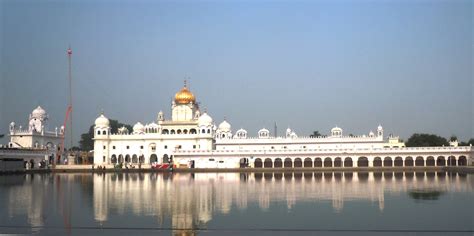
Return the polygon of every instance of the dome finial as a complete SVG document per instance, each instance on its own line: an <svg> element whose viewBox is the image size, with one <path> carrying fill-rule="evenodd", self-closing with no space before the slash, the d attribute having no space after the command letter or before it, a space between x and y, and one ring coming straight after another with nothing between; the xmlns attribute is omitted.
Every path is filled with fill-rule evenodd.
<svg viewBox="0 0 474 236"><path fill-rule="evenodd" d="M187 88L187 80L185 76L184 83L184 87Z"/></svg>

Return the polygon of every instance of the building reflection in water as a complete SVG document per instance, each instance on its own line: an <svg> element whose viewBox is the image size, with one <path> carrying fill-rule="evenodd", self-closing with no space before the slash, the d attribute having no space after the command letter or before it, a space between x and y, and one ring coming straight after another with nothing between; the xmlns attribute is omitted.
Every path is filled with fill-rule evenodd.
<svg viewBox="0 0 474 236"><path fill-rule="evenodd" d="M270 208L270 204L285 204L289 210L301 202L330 201L335 212L341 212L346 201L369 201L377 204L381 212L385 209L385 194L407 194L416 200L435 199L445 192L472 192L474 187L474 179L472 175L468 176L443 172L320 172L313 173L306 173L130 173L27 175L20 182L8 187L8 213L10 217L17 215L28 215L28 225L35 227L43 226L44 212L52 198L61 214L65 217L64 224L66 228L69 224L68 216L71 210L64 207L72 192L69 188L73 183L80 183L80 192L88 199L92 198L92 206L95 221L101 224L106 223L111 215L132 214L138 216L151 216L156 218L158 227L165 225L165 221L171 221L171 227L174 235L193 235L196 229L205 229L207 224L216 213L227 214L234 208L245 209L251 204L256 204L264 211ZM81 197L74 196L76 200Z"/></svg>

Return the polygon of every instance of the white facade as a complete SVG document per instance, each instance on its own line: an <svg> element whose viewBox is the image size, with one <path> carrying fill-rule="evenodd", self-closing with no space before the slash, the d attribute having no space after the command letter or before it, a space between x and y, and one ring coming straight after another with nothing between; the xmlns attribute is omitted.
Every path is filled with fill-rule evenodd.
<svg viewBox="0 0 474 236"><path fill-rule="evenodd" d="M126 130L125 126L119 129L117 133L111 133L111 129L107 118L103 114L96 119L94 131L94 164L103 165L121 163L140 163L144 164L165 163L171 162L174 152L178 150L212 150L213 146L215 131L212 118L205 112L201 115L198 104L196 102L193 94L189 91L185 85L182 90L176 93L172 106L171 119L167 120L162 110L158 113L156 121L144 125L138 121L133 127L132 131Z"/></svg>
<svg viewBox="0 0 474 236"><path fill-rule="evenodd" d="M358 136L344 135L343 129L337 126L331 130L329 136L315 137L301 137L288 127L284 137L275 137L271 135L270 131L264 128L256 132L257 137L250 137L245 129L240 129L233 133L231 124L225 119L217 127L207 112L201 113L194 96L185 85L176 95L171 105L171 120L166 120L163 111L159 112L156 121L144 125L139 121L133 126L133 130L129 131L125 127L119 128L117 133L112 134L108 120L103 114L95 120L95 126L94 163L98 165L107 165L121 163L141 164L145 165L154 164L172 163L179 168L225 168L258 167L255 162L259 160L263 163L265 159L270 159L274 168L273 162L292 157L291 162L291 167L304 167L293 164L298 154L301 162L306 158L310 158L312 163L330 153L331 160L334 164L339 159L343 160L351 156L351 163L357 163L359 157L367 157L368 166L378 166L372 163L378 163L378 155L385 159L384 153L388 150L393 158L397 157L396 153L408 150L412 152L409 157L414 160L420 155L426 157L422 160L427 163L427 156L442 156L447 160L450 155L444 154L437 155L438 149L429 149L434 153L429 155L425 153L417 154L418 149L407 149L398 137L389 137L385 140L383 128L380 124L375 132L371 131L367 134ZM456 155L456 164L460 157L461 163L466 165L471 158L472 151L470 147L458 149L451 147L446 147ZM360 152L365 153L369 152L371 155L358 156ZM317 167L315 163L310 167Z"/></svg>
<svg viewBox="0 0 474 236"><path fill-rule="evenodd" d="M9 131L10 141L6 147L10 149L8 153L10 156L14 155L13 149L18 150L32 150L29 152L36 150L46 150L47 154L46 157L43 155L32 155L38 158L26 158L30 161L37 163L43 160L47 161L52 160L57 154L61 144L62 136L64 132L64 126L60 128L56 127L53 132L48 130L48 113L40 106L39 106L30 113L28 120L28 126L25 128L20 125L19 126L14 122L10 122Z"/></svg>

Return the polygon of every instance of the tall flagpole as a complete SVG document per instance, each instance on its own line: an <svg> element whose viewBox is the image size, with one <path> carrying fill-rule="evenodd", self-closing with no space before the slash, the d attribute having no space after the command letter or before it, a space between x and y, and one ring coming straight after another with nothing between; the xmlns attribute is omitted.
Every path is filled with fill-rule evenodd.
<svg viewBox="0 0 474 236"><path fill-rule="evenodd" d="M69 102L68 106L70 110L70 115L69 119L70 123L69 128L70 126L70 148L74 147L73 146L73 136L72 117L72 62L72 50L70 46L69 47L67 51L68 57L68 63L69 69L68 67L69 87Z"/></svg>

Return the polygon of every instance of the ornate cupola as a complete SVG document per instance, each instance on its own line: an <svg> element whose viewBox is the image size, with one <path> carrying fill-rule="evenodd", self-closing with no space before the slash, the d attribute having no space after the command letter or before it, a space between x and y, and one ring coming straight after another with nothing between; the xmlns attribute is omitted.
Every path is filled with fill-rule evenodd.
<svg viewBox="0 0 474 236"><path fill-rule="evenodd" d="M183 88L178 92L175 95L175 96L174 100L176 104L190 104L190 103L194 104L196 100L195 99L195 95L194 97L193 93L188 90L186 81L185 79Z"/></svg>
<svg viewBox="0 0 474 236"><path fill-rule="evenodd" d="M196 103L196 99L194 95L188 88L186 80L185 79L184 85L182 89L176 93L174 99L172 103L172 121L189 121L196 120L200 117L195 114L199 111L198 103Z"/></svg>

